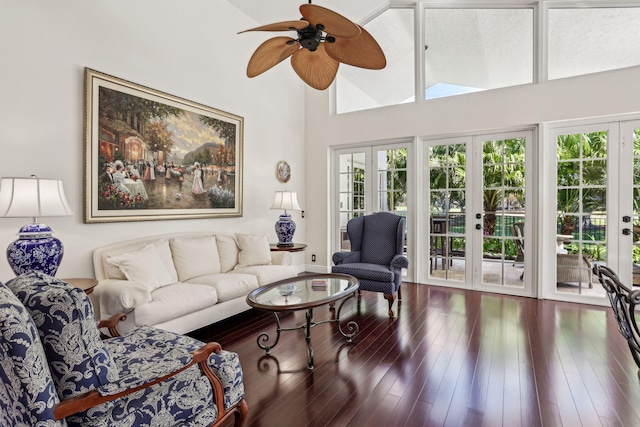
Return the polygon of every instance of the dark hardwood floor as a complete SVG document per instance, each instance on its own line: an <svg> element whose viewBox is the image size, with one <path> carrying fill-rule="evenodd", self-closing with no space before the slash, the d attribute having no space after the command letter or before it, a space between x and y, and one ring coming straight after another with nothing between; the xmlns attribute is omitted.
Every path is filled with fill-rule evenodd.
<svg viewBox="0 0 640 427"><path fill-rule="evenodd" d="M396 320L387 318L387 303L380 294L364 292L359 305L354 298L344 305L342 319L358 321L360 331L351 345L346 343L333 324L317 325L311 332L315 358L315 370L306 369L306 346L302 331L283 332L270 357L255 344L258 334L263 331L275 336L275 322L271 313L250 311L193 333L199 340L220 342L224 349L239 353L242 362L249 415L245 425L263 427L308 426L640 426L640 387L636 367L609 308L523 298L405 283L402 290L403 298ZM282 317L283 328L295 326L304 322L304 312L294 312ZM316 322L333 315L327 306L313 310Z"/></svg>

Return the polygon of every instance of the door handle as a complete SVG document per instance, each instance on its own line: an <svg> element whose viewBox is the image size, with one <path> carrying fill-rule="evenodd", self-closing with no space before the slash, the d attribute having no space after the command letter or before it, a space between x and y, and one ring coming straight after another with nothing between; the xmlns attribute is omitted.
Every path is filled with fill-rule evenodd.
<svg viewBox="0 0 640 427"><path fill-rule="evenodd" d="M622 230L622 234L625 235L629 235L631 234L631 230L628 228L623 228Z"/></svg>
<svg viewBox="0 0 640 427"><path fill-rule="evenodd" d="M483 227L479 224L476 224L475 226L476 230L481 230L482 228Z"/></svg>

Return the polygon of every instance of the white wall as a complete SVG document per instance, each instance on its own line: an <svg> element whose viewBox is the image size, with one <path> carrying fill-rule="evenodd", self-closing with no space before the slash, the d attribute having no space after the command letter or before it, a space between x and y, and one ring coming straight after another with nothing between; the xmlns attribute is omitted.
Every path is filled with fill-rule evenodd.
<svg viewBox="0 0 640 427"><path fill-rule="evenodd" d="M308 248L305 255L307 265L330 266L332 249L328 247L329 239L329 158L331 147L405 137L423 137L533 125L548 122L640 112L640 66L626 69L552 81L543 84L520 86L414 103L332 116L329 112L330 91L320 92L307 88L306 103L306 188L307 200L306 211L308 224L315 224L307 229ZM313 253L317 254L317 262L312 264L310 258Z"/></svg>
<svg viewBox="0 0 640 427"><path fill-rule="evenodd" d="M64 180L67 197L76 215L72 217L41 218L65 244L65 255L57 277L93 277L92 248L120 240L174 231L220 230L268 234L271 241L277 241L272 227L281 212L269 210L275 190L298 190L301 206L305 209L304 173L304 86L287 65L283 64L254 79L248 79L245 73L247 61L254 50L266 37L265 33L235 34L242 30L256 26L255 22L226 1L194 0L91 0L22 1L0 0L0 145L1 151L0 176L37 176ZM92 69L245 117L244 156L244 214L242 218L95 224L83 224L83 67ZM30 219L0 218L0 249L16 239L16 232ZM285 185L276 181L275 170L278 160L287 160L292 167L292 179ZM296 241L305 241L305 225L298 211L291 214L297 223ZM0 281L14 277L5 259L0 257Z"/></svg>

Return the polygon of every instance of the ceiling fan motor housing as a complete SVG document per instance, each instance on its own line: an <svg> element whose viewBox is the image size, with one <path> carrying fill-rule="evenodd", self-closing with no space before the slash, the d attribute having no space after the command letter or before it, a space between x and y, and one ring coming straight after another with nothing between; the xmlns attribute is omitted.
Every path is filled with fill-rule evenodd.
<svg viewBox="0 0 640 427"><path fill-rule="evenodd" d="M298 31L299 37L299 41L302 47L309 49L311 51L315 51L318 47L321 42L322 38L322 34L324 26L320 24L316 26L310 25L303 29Z"/></svg>

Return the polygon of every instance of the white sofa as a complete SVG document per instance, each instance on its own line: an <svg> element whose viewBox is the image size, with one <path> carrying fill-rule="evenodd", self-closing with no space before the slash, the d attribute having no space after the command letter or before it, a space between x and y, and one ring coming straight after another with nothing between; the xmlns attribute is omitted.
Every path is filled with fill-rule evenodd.
<svg viewBox="0 0 640 427"><path fill-rule="evenodd" d="M297 268L291 265L292 258L289 252L271 252L266 236L219 232L185 232L153 236L112 244L95 249L93 255L95 275L99 282L95 290L100 306L101 319L105 319L117 313L123 312L127 314L126 320L117 326L123 333L141 325L148 325L178 333L189 332L247 310L246 295L258 287L275 281L294 276L298 273Z"/></svg>

